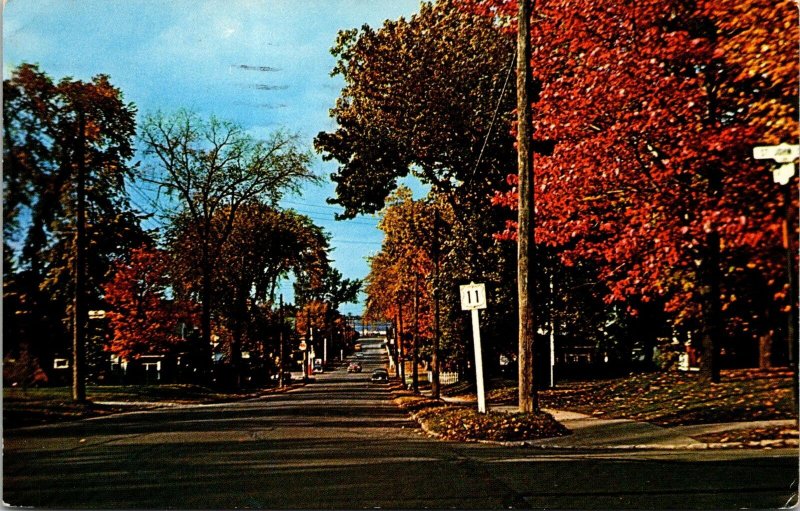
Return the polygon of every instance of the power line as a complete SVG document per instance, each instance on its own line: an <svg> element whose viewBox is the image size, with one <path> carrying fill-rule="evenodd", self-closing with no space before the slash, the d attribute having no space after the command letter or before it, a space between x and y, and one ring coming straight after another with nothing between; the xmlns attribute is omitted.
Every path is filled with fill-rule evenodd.
<svg viewBox="0 0 800 511"><path fill-rule="evenodd" d="M317 204L306 203L287 200L282 200L283 203L296 205L312 207L317 208L321 208L333 210L337 210L342 209L337 206L333 206Z"/></svg>
<svg viewBox="0 0 800 511"><path fill-rule="evenodd" d="M382 245L382 242L372 241L350 240L345 240L334 238L330 241L333 242L338 243L357 244L380 245Z"/></svg>

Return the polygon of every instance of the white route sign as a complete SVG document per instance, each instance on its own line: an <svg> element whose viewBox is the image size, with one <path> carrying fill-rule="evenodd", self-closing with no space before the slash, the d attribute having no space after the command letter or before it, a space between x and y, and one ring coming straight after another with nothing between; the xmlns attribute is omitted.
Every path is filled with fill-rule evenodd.
<svg viewBox="0 0 800 511"><path fill-rule="evenodd" d="M790 163L800 157L800 145L792 145L785 143L780 143L782 144L770 146L758 146L753 148L753 154L755 159L771 159L779 163Z"/></svg>
<svg viewBox="0 0 800 511"><path fill-rule="evenodd" d="M485 284L479 284L471 283L468 285L461 285L460 290L461 304L462 310L470 310L472 323L474 347L476 378L477 401L479 413L487 413L484 385L481 342L479 322L479 314L478 309L486 309L486 301Z"/></svg>
<svg viewBox="0 0 800 511"><path fill-rule="evenodd" d="M461 306L462 310L469 310L486 309L486 297L485 286L483 283L479 284L472 283L468 285L461 285L460 288Z"/></svg>

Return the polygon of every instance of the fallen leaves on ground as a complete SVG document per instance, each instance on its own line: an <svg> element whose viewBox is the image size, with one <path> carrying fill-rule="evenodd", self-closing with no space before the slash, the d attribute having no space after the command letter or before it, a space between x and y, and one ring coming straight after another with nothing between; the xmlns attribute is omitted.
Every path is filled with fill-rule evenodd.
<svg viewBox="0 0 800 511"><path fill-rule="evenodd" d="M720 383L715 384L702 381L698 373L672 372L660 372L636 374L621 378L583 381L557 382L556 388L539 391L540 406L544 408L573 411L604 418L623 418L645 421L664 426L668 426L797 418L797 412L792 401L791 372L784 369L762 371L757 369L722 370ZM487 396L490 403L516 404L517 387L493 389Z"/></svg>
<svg viewBox="0 0 800 511"><path fill-rule="evenodd" d="M758 442L766 440L792 440L797 441L799 436L798 429L794 428L788 428L784 426L775 426L771 427L763 427L731 430L722 432L709 433L700 435L694 435L693 438L699 441L709 443L737 443Z"/></svg>
<svg viewBox="0 0 800 511"><path fill-rule="evenodd" d="M427 408L443 406L444 402L427 397L404 388L398 384L392 387L392 396L394 403L404 410L412 413Z"/></svg>
<svg viewBox="0 0 800 511"><path fill-rule="evenodd" d="M442 406L421 411L415 415L428 429L446 438L456 440L477 440L516 441L555 437L569 434L569 430L557 421L549 414L542 412L537 414L509 413L490 411L484 414L478 413L476 409L472 408L449 406Z"/></svg>

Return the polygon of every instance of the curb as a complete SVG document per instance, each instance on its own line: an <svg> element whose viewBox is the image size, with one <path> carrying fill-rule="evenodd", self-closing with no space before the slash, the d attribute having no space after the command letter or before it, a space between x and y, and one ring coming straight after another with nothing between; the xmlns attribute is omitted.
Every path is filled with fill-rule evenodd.
<svg viewBox="0 0 800 511"><path fill-rule="evenodd" d="M794 445L788 445L784 440L775 440L766 445L754 441L748 442L705 443L699 442L692 444L625 444L603 445L591 445L587 446L547 444L538 440L504 441L480 439L471 439L461 440L448 438L441 434L429 429L416 413L408 413L411 417L428 436L440 440L464 443L475 443L507 447L531 448L542 450L623 450L637 451L680 450L692 451L707 450L756 449L760 450L783 449L798 449L797 440Z"/></svg>
<svg viewBox="0 0 800 511"><path fill-rule="evenodd" d="M281 388L275 388L255 396L220 400L202 403L198 402L193 402L180 403L172 401L157 401L147 402L125 401L92 401L96 404L118 406L130 406L129 410L122 410L112 413L70 418L66 420L59 420L44 423L5 429L7 434L32 430L45 429L66 424L78 424L84 422L92 422L115 417L154 412L169 409L177 410L198 407L214 407L233 403L255 401L274 394L283 394L306 385L302 382L296 382Z"/></svg>

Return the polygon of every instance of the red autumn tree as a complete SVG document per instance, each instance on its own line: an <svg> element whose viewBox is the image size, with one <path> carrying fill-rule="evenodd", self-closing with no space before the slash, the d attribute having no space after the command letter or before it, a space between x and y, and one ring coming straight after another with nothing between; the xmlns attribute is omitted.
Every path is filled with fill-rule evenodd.
<svg viewBox="0 0 800 511"><path fill-rule="evenodd" d="M761 270L767 285L780 292L781 263L774 248L780 246L781 197L760 163L752 161L752 147L768 141L797 140L797 9L790 3L710 1L693 3L656 0L632 3L556 0L537 2L532 21L532 68L542 88L534 104L534 138L556 141L554 154L534 158L535 242L561 248L565 263L589 259L600 265L600 279L608 285L607 301L660 300L677 321L703 317L706 362L712 362L722 330L721 312L743 294L736 286L754 266ZM513 26L514 1L479 0L465 3ZM514 192L497 195L494 202L513 206L517 201ZM758 12L742 21L738 15L752 7ZM513 236L513 224L504 235Z"/></svg>
<svg viewBox="0 0 800 511"><path fill-rule="evenodd" d="M166 295L169 284L165 254L161 251L145 247L141 247L132 251L129 261L121 261L117 263L112 279L104 286L105 298L111 308L107 314L113 334L106 349L124 359L131 359L147 353L168 353L182 342L180 323L198 324L199 319L195 305L168 300Z"/></svg>

